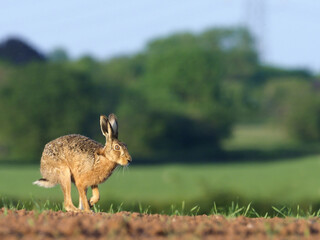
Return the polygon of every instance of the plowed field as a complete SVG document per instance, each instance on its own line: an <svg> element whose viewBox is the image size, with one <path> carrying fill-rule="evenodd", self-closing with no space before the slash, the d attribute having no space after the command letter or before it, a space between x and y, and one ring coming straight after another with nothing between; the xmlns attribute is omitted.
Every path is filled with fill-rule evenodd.
<svg viewBox="0 0 320 240"><path fill-rule="evenodd" d="M32 211L18 210L12 210L0 209L0 239L111 239L216 239L320 239L320 219L314 218L307 219L285 218L248 218L244 217L230 218L226 218L222 216L216 215L209 216L205 215L195 216L171 216L154 214L148 215L136 213L122 212L113 214L107 213L71 213L47 211L41 213Z"/></svg>

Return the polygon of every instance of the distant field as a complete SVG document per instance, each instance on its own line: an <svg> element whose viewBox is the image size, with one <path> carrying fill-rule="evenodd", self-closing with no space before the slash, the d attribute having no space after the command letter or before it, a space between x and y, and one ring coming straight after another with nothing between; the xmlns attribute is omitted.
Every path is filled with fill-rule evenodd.
<svg viewBox="0 0 320 240"><path fill-rule="evenodd" d="M286 148L291 148L299 145L299 143L289 136L284 129L278 126L265 124L258 124L254 125L238 125L234 127L232 136L228 139L223 142L223 146L225 150L244 150L248 149L261 150L273 150Z"/></svg>
<svg viewBox="0 0 320 240"><path fill-rule="evenodd" d="M320 155L301 158L292 161L285 161L256 164L251 163L226 165L222 164L218 165L175 165L153 166L132 166L128 169L118 169L108 181L100 186L101 194L101 202L108 200L127 203L141 202L153 204L191 202L195 203L199 200L213 201L221 201L221 195L226 194L235 201L244 199L255 202L268 202L292 205L302 203L314 203L320 201ZM0 193L2 197L18 199L27 199L32 197L36 199L62 200L62 194L60 188L46 189L34 186L30 183L40 177L38 166L1 166L0 175ZM77 195L74 194L74 202L78 202Z"/></svg>

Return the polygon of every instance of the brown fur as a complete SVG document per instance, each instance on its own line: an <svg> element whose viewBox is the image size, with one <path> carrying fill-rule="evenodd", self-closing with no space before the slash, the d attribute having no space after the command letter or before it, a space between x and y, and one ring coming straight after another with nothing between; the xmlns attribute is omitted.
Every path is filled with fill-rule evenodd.
<svg viewBox="0 0 320 240"><path fill-rule="evenodd" d="M114 114L110 114L108 118L104 116L100 116L100 123L102 132L106 139L106 144L103 145L87 137L75 134L60 137L46 144L42 156L40 170L43 178L33 183L40 186L47 187L52 187L57 184L60 184L64 195L64 206L67 211L80 211L72 204L71 193L71 182L74 182L79 192L79 208L89 212L91 206L99 201L99 191L97 185L105 181L112 173L115 168L119 165L126 165L132 161L125 144L121 142L117 139L118 133L118 126L117 119ZM88 187L91 187L93 195L88 203L86 193Z"/></svg>

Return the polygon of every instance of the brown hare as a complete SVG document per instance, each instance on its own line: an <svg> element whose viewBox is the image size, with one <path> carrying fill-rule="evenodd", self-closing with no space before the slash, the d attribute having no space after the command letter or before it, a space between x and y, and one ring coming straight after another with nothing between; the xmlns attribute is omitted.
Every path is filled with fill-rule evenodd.
<svg viewBox="0 0 320 240"><path fill-rule="evenodd" d="M110 176L117 165L127 165L133 160L128 152L126 145L118 140L118 124L116 116L112 113L108 117L104 116L100 116L100 121L101 131L106 138L106 142L105 146L87 137L75 134L60 137L46 144L42 154L41 161L40 171L43 177L33 183L40 186L48 188L60 184L64 195L64 206L67 211L90 211L90 207L99 201L99 195L98 184L102 183ZM71 182L74 182L79 192L79 209L73 205L71 197ZM88 186L92 188L92 196L88 202L86 194Z"/></svg>

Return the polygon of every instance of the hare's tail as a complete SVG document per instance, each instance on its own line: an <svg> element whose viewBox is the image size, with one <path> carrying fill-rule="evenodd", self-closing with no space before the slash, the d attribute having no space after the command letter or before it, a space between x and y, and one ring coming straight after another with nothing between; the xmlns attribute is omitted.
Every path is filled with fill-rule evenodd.
<svg viewBox="0 0 320 240"><path fill-rule="evenodd" d="M54 183L53 183L48 180L44 178L42 178L32 183L35 185L36 185L47 188L51 188L55 186L56 185L58 184Z"/></svg>

